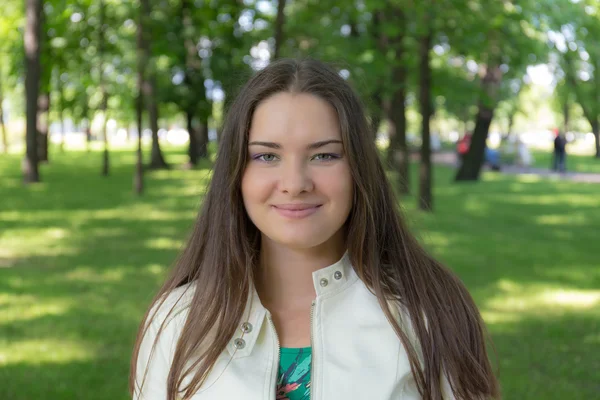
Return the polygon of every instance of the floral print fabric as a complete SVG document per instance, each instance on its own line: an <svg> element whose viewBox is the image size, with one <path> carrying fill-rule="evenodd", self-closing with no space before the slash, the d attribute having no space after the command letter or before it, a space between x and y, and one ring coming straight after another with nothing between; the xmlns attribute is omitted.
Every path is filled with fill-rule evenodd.
<svg viewBox="0 0 600 400"><path fill-rule="evenodd" d="M305 348L281 348L280 359L276 391L276 400L310 400L310 389L311 351L311 347Z"/></svg>

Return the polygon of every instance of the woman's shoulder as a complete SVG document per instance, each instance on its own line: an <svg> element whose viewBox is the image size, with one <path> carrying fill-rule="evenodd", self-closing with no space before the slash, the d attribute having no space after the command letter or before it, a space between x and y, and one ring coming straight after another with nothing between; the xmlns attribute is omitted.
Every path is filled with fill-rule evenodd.
<svg viewBox="0 0 600 400"><path fill-rule="evenodd" d="M152 307L148 317L151 319L152 323L160 325L164 324L166 325L175 320L185 320L196 289L195 281L176 288L159 298Z"/></svg>

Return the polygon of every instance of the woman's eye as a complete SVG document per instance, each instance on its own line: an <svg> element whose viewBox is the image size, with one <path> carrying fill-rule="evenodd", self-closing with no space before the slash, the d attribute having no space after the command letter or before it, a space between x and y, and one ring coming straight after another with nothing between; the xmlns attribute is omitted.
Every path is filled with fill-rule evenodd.
<svg viewBox="0 0 600 400"><path fill-rule="evenodd" d="M322 153L314 156L313 159L315 159L319 161L331 161L340 158L338 155L329 153Z"/></svg>
<svg viewBox="0 0 600 400"><path fill-rule="evenodd" d="M276 160L276 155L269 153L265 153L267 154L260 154L253 157L253 159L260 161L267 162L271 162Z"/></svg>

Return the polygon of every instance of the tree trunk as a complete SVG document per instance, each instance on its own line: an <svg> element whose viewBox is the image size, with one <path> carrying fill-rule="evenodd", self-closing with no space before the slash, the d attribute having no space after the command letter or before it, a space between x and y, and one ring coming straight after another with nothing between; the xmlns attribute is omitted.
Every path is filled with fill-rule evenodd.
<svg viewBox="0 0 600 400"><path fill-rule="evenodd" d="M144 80L142 87L144 97L146 101L152 134L151 161L150 159L149 169L166 169L170 167L166 162L162 153L160 146L158 134L159 129L158 124L159 115L156 91L156 84L154 68L150 67L148 73L143 76ZM144 53L144 59L147 64L152 58L149 36L150 30L145 25L149 19L152 10L150 4L149 0L141 0L141 8L143 16L140 20L142 27L141 48Z"/></svg>
<svg viewBox="0 0 600 400"><path fill-rule="evenodd" d="M24 38L26 75L25 79L26 95L26 157L23 163L24 183L40 182L39 170L37 117L38 117L38 100L40 85L41 66L40 65L42 20L42 0L26 0L26 22Z"/></svg>
<svg viewBox="0 0 600 400"><path fill-rule="evenodd" d="M64 152L65 131L64 116L64 90L61 78L60 70L59 70L57 82L58 102L58 114L61 130L59 146L60 152Z"/></svg>
<svg viewBox="0 0 600 400"><path fill-rule="evenodd" d="M49 91L44 90L38 97L38 112L37 119L38 141L38 162L49 162L48 155L49 127L50 94Z"/></svg>
<svg viewBox="0 0 600 400"><path fill-rule="evenodd" d="M391 161L394 167L398 172L399 188L401 194L410 194L410 150L407 143L406 136L406 89L407 73L405 65L403 61L405 49L403 44L404 36L405 16L401 9L397 8L393 10L394 17L392 21L402 27L399 34L394 37L383 38L389 40L389 45L395 50L395 63L392 70L392 83L394 87L389 113L390 131L390 148L388 154L388 163ZM385 17L383 20L389 22Z"/></svg>
<svg viewBox="0 0 600 400"><path fill-rule="evenodd" d="M419 177L419 209L427 211L432 211L433 207L432 188L431 144L430 135L430 123L432 112L431 89L431 79L430 52L432 37L431 31L420 39L420 104L422 119L422 139L421 154Z"/></svg>
<svg viewBox="0 0 600 400"><path fill-rule="evenodd" d="M102 168L102 176L109 176L109 155L107 131L106 129L107 123L107 110L108 98L104 73L105 40L105 21L106 7L104 0L100 0L100 18L99 23L100 25L98 42L99 60L99 80L101 96L101 111L103 115L102 132L103 144L104 144Z"/></svg>
<svg viewBox="0 0 600 400"><path fill-rule="evenodd" d="M284 12L285 10L286 0L279 0L278 3L276 20L275 29L274 40L275 38L274 53L273 58L277 60L280 56L281 48L284 40L283 29L285 21L285 16Z"/></svg>
<svg viewBox="0 0 600 400"><path fill-rule="evenodd" d="M486 143L495 108L497 91L500 84L502 74L498 65L492 65L487 67L486 74L482 81L482 90L484 97L479 100L478 111L476 118L475 128L473 133L469 150L455 177L455 181L475 181L479 179L480 172L484 163Z"/></svg>
<svg viewBox="0 0 600 400"><path fill-rule="evenodd" d="M595 140L595 148L596 146L595 158L600 159L600 119L600 58L595 55L593 59L594 63L594 74L595 90L595 105L593 119L592 128Z"/></svg>
<svg viewBox="0 0 600 400"><path fill-rule="evenodd" d="M198 111L202 108L202 103L207 101L204 90L196 90L197 87L203 87L203 78L201 68L201 60L198 56L194 37L195 27L192 18L193 6L189 0L182 0L181 5L181 16L183 29L182 33L184 49L182 53L184 57L182 61L186 66L186 71L184 79L185 86L189 89L182 108L186 115L187 123L187 128L189 135L189 142L188 153L189 159L188 166L197 166L201 151L197 133L194 127L194 118L198 115Z"/></svg>
<svg viewBox="0 0 600 400"><path fill-rule="evenodd" d="M201 158L208 158L208 121L204 118L200 118L197 134L198 136L198 152Z"/></svg>
<svg viewBox="0 0 600 400"><path fill-rule="evenodd" d="M183 61L186 67L184 81L185 85L188 89L188 95L185 99L184 110L187 122L187 129L189 137L188 152L189 161L187 166L192 167L198 164L198 142L196 132L194 128L194 118L196 114L197 106L192 94L197 92L194 88L201 79L200 72L200 61L196 47L195 40L193 36L194 28L194 24L192 20L192 5L189 0L181 0L181 18L183 22L183 29L182 33L183 39L183 53L184 57Z"/></svg>
<svg viewBox="0 0 600 400"><path fill-rule="evenodd" d="M186 112L187 128L189 135L189 143L188 152L189 162L190 166L194 166L198 164L199 153L199 148L197 138L193 124L194 114L193 116L193 111L189 110Z"/></svg>
<svg viewBox="0 0 600 400"><path fill-rule="evenodd" d="M374 93L373 98L374 106L373 104L373 109L371 113L371 128L374 142L377 138L378 132L381 125L383 111L383 97L382 92L383 91L379 90Z"/></svg>
<svg viewBox="0 0 600 400"><path fill-rule="evenodd" d="M137 35L137 60L138 64L137 69L137 88L138 90L136 102L136 115L138 134L138 140L135 175L134 176L134 192L138 195L142 195L144 190L143 172L142 135L143 129L142 125L143 115L143 91L145 68L146 64L144 46L144 29L142 21L144 12L142 7L138 14Z"/></svg>
<svg viewBox="0 0 600 400"><path fill-rule="evenodd" d="M42 26L42 0L26 0L26 22L24 38L26 77L25 75L26 98L26 157L23 164L24 183L40 182L38 166L37 127L37 105L40 81L40 41Z"/></svg>
<svg viewBox="0 0 600 400"><path fill-rule="evenodd" d="M91 120L89 115L90 113L89 104L89 100L86 92L84 95L84 101L82 107L82 124L84 125L84 129L86 142L86 150L89 154L90 151L91 139Z"/></svg>
<svg viewBox="0 0 600 400"><path fill-rule="evenodd" d="M507 137L511 137L514 124L515 114L516 116L516 111L514 111L509 114L508 121L507 133Z"/></svg>
<svg viewBox="0 0 600 400"><path fill-rule="evenodd" d="M147 100L148 106L148 110L150 121L150 125L152 132L152 137L151 158L149 166L150 169L168 169L169 167L164 158L160 146L158 132L159 128L158 123L159 115L158 106L156 100L154 78L149 78L144 84L144 96ZM149 59L148 54L146 59Z"/></svg>
<svg viewBox="0 0 600 400"><path fill-rule="evenodd" d="M107 130L108 114L105 106L103 106L104 110L102 125L102 134L104 147L103 152L103 161L102 176L109 176L109 143L107 134Z"/></svg>
<svg viewBox="0 0 600 400"><path fill-rule="evenodd" d="M136 101L136 114L138 133L138 144L136 154L136 166L134 178L134 192L138 195L142 195L144 190L143 169L142 139L142 128L143 110L142 87L143 81L142 74L138 69L138 90L139 92Z"/></svg>
<svg viewBox="0 0 600 400"><path fill-rule="evenodd" d="M397 129L395 124L392 118L392 103L390 99L384 99L382 102L382 111L383 117L388 123L388 146L386 152L386 159L385 161L388 168L393 169L396 165L395 160L395 156L398 151L398 143L396 131Z"/></svg>
<svg viewBox="0 0 600 400"><path fill-rule="evenodd" d="M7 154L9 149L7 133L4 120L3 107L2 108L3 100L2 83L0 77L0 129L2 132L2 136L3 152Z"/></svg>
<svg viewBox="0 0 600 400"><path fill-rule="evenodd" d="M592 130L595 140L595 158L600 158L600 121L596 120L596 122L592 124Z"/></svg>
<svg viewBox="0 0 600 400"><path fill-rule="evenodd" d="M373 140L377 140L377 136L382 120L389 116L389 112L385 111L387 105L389 111L389 104L386 104L385 94L382 85L375 90L373 95L374 109L371 114L371 127L373 136ZM372 36L376 43L378 51L382 54L386 54L389 47L389 42L387 37L383 31L382 26L384 22L384 12L380 10L373 13ZM386 156L386 163L390 169L394 167L393 158L394 150L391 144L392 137L388 132L388 136L390 143ZM354 22L351 25L351 36L355 38L359 36Z"/></svg>

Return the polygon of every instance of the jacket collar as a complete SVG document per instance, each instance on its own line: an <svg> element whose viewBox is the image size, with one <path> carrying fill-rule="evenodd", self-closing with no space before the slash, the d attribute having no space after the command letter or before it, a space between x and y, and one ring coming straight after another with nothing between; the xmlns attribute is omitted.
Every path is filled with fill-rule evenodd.
<svg viewBox="0 0 600 400"><path fill-rule="evenodd" d="M318 270L312 273L313 283L317 297L317 301L319 298L332 296L341 291L356 281L358 277L351 264L348 252L346 251L341 259L337 262L327 267Z"/></svg>
<svg viewBox="0 0 600 400"><path fill-rule="evenodd" d="M236 332L227 345L227 349L229 353L233 358L244 357L250 355L258 337L267 312L261 302L255 287L251 285L248 298L242 319ZM346 251L340 260L330 266L317 270L312 273L313 282L316 293L317 299L334 296L353 284L358 278L350 261L348 252Z"/></svg>

